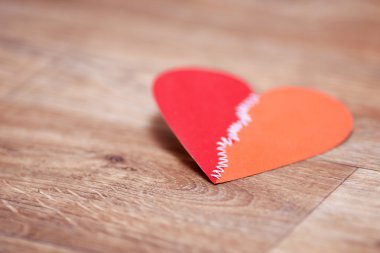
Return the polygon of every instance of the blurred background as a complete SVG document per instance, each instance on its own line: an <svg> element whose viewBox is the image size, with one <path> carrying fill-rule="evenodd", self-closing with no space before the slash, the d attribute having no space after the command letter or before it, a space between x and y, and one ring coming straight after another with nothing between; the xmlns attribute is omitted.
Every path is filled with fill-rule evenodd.
<svg viewBox="0 0 380 253"><path fill-rule="evenodd" d="M104 1L81 1L2 1L1 11L2 37L6 43L20 46L24 43L43 48L46 54L61 51L75 51L123 60L128 59L135 59L152 65L161 64L165 66L194 64L220 68L242 75L251 81L263 85L295 84L315 85L315 82L334 85L344 79L345 85L366 84L366 78L376 77L380 41L379 28L380 7L377 1L274 1L218 1L204 0L184 1L172 0L150 1L122 1L118 0Z"/></svg>
<svg viewBox="0 0 380 253"><path fill-rule="evenodd" d="M118 0L102 1L19 1L1 1L1 35L3 68L1 78L17 75L19 79L28 78L28 74L33 73L46 65L59 65L65 61L74 61L69 67L63 66L68 71L85 70L96 72L89 78L98 79L105 79L107 75L117 75L118 68L129 68L137 75L136 68L145 73L141 75L145 85L149 85L155 74L160 71L175 66L185 66L194 65L221 69L234 73L252 83L259 92L278 85L297 85L317 87L337 96L352 106L373 106L377 99L368 94L362 99L366 90L378 88L379 73L380 9L378 1L275 1L223 1L201 0L187 1L171 0L149 1L122 1ZM24 55L17 57L20 51L27 51ZM103 69L103 73L98 72L97 68ZM11 54L10 49L15 51L16 55ZM123 79L124 84L128 85L127 80Z"/></svg>
<svg viewBox="0 0 380 253"><path fill-rule="evenodd" d="M42 1L0 0L0 174L0 251L62 251L121 252L127 249L134 251L220 251L231 249L241 252L266 252L285 242L278 252L358 252L362 251L375 252L379 245L379 197L380 108L380 0L295 1L203 0L172 0ZM179 66L200 66L228 71L248 81L258 93L278 86L289 85L312 87L336 97L346 104L355 116L355 130L348 142L334 150L310 160L256 176L217 186L210 184L196 165L181 147L159 115L151 93L152 80L160 71ZM320 210L311 223L303 223L316 210ZM297 166L298 175L287 170ZM356 209L357 203L367 208ZM301 223L301 230L292 231Z"/></svg>

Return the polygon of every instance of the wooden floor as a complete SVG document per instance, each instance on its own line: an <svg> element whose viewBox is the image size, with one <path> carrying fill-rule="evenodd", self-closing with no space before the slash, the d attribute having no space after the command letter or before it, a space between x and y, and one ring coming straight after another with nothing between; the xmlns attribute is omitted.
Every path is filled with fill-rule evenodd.
<svg viewBox="0 0 380 253"><path fill-rule="evenodd" d="M140 1L0 1L0 252L304 252L380 252L380 2L375 0L319 1L246 1L242 0ZM249 81L258 92L285 85L307 86L323 91L343 101L355 115L355 130L347 142L326 154L273 171L219 185L212 185L176 140L160 116L151 94L152 79L161 71L171 67L184 65L206 66L230 71Z"/></svg>

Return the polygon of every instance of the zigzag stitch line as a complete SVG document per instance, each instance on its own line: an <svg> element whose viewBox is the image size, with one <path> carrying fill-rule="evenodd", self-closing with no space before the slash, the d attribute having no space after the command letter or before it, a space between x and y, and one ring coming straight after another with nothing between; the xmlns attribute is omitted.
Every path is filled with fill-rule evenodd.
<svg viewBox="0 0 380 253"><path fill-rule="evenodd" d="M217 142L217 146L216 150L218 151L217 156L218 154L218 162L216 168L212 172L211 176L219 180L224 172L227 167L228 169L228 157L226 151L227 146L232 146L235 141L240 141L238 134L242 128L247 126L252 120L248 112L251 108L253 106L258 103L259 99L258 95L251 93L248 97L241 102L236 108L236 115L238 118L238 120L232 123L227 130L227 137L223 137Z"/></svg>

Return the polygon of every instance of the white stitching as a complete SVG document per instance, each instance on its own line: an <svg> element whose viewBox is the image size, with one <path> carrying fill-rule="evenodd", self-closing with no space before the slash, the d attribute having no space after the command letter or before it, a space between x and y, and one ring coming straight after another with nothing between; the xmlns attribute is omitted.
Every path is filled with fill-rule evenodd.
<svg viewBox="0 0 380 253"><path fill-rule="evenodd" d="M217 142L217 148L218 161L216 169L212 170L213 174L211 176L219 180L227 167L228 167L228 159L226 151L226 146L232 146L233 143L240 140L238 136L239 131L244 127L248 125L252 120L248 112L252 106L258 103L259 99L258 95L252 93L238 105L236 109L236 115L239 119L237 121L232 123L227 130L227 137L221 137L220 141Z"/></svg>

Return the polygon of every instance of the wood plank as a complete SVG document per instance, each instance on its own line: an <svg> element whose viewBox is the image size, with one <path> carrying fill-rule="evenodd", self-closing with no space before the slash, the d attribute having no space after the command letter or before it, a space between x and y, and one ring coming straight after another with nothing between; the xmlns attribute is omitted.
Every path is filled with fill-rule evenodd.
<svg viewBox="0 0 380 253"><path fill-rule="evenodd" d="M379 252L380 246L380 173L372 170L359 169L351 176L335 191L299 226L275 249L271 252L275 253L286 252L348 252Z"/></svg>
<svg viewBox="0 0 380 253"><path fill-rule="evenodd" d="M84 65L80 61L63 58L47 68L45 74L37 75L30 83L32 88L18 93L16 97L9 96L1 102L8 107L0 117L0 132L2 147L0 159L2 189L0 197L7 202L2 205L1 223L5 236L15 235L20 238L83 250L119 251L124 250L188 251L192 249L202 251L217 251L229 246L244 252L260 252L267 249L303 218L346 177L356 168L315 160L298 163L283 169L216 186L212 185L180 146L161 118L157 117L156 109L149 96L149 85L140 83L138 65L118 66L114 62L111 69L100 63L93 64L90 57ZM23 234L15 224L28 224L29 230L40 232ZM125 85L117 77L124 74L129 75L129 85ZM97 80L98 67L103 69L102 80ZM98 235L98 243L94 244L94 234ZM87 71L79 66L91 66ZM128 68L134 69L133 76ZM198 245L192 245L195 239Z"/></svg>
<svg viewBox="0 0 380 253"><path fill-rule="evenodd" d="M207 182L197 169L190 161L162 161L165 156L152 156L150 161L141 162L141 154L126 150L122 157L114 155L107 150L88 153L84 151L58 149L53 151L51 146L40 149L34 145L32 152L28 146L22 150L18 149L17 162L6 154L1 157L2 163L1 179L2 183L0 218L3 234L33 241L82 250L117 252L121 250L137 251L141 250L170 251L217 251L226 248L233 248L242 252L260 252L266 250L303 218L322 200L325 195L332 191L349 171L346 167L317 162L310 168L310 163L301 163L286 169L279 170L216 187Z"/></svg>

